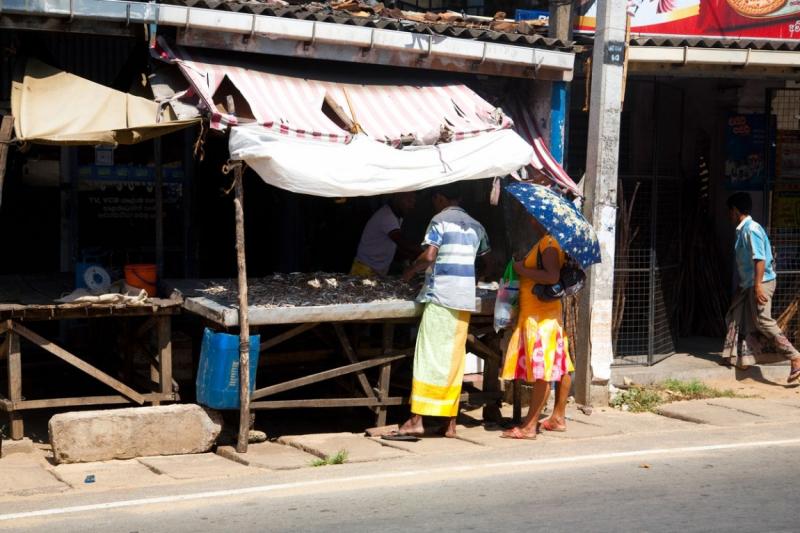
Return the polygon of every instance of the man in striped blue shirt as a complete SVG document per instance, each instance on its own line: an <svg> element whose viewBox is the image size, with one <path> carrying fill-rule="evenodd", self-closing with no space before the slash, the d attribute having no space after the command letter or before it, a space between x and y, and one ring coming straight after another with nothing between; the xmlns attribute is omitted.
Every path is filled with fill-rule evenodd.
<svg viewBox="0 0 800 533"><path fill-rule="evenodd" d="M396 438L418 437L424 434L422 416L447 417L449 421L444 431L445 437L455 437L457 416L466 356L466 341L470 317L476 306L476 257L487 255L490 250L486 230L460 207L461 194L458 183L434 189L432 198L436 214L428 227L423 244L425 250L404 274L404 279L409 280L419 272L426 271L426 279L418 299L425 307L417 337L413 370L411 405L412 417L397 431Z"/></svg>

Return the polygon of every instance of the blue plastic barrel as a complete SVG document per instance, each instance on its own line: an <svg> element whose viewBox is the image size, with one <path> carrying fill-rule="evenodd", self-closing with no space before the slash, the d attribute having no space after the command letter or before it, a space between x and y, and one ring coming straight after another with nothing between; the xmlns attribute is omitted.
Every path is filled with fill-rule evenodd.
<svg viewBox="0 0 800 533"><path fill-rule="evenodd" d="M239 366L239 336L223 333L217 333L206 327L204 332L196 384L197 402L214 409L238 409L240 405L239 393L240 389ZM260 335L251 335L250 340L250 376L249 388L251 392L254 390L259 359Z"/></svg>

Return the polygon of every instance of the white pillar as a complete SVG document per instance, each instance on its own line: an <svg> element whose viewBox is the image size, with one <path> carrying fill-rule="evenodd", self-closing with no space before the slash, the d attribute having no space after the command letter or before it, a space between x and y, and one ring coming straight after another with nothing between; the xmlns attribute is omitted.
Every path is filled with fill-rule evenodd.
<svg viewBox="0 0 800 533"><path fill-rule="evenodd" d="M584 188L585 198L584 213L593 225L600 241L602 263L594 266L588 272L587 286L582 295L579 324L581 332L578 341L578 370L576 378L576 392L581 403L591 403L591 383L604 385L610 377L610 367L613 360L612 331L613 290L620 121L623 84L623 67L626 42L626 0L606 0L598 3L596 32L592 62L589 127L586 174Z"/></svg>

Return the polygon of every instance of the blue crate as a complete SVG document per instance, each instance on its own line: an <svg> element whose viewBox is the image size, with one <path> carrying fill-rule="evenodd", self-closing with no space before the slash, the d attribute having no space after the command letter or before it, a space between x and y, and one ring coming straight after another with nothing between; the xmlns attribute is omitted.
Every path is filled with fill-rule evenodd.
<svg viewBox="0 0 800 533"><path fill-rule="evenodd" d="M515 12L515 21L532 20L544 20L545 22L549 22L549 11L534 10L516 9Z"/></svg>

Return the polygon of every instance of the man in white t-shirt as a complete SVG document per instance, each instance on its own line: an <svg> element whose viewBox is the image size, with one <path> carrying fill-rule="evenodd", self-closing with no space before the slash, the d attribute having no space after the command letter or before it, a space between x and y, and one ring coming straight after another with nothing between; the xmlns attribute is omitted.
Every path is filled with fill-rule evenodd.
<svg viewBox="0 0 800 533"><path fill-rule="evenodd" d="M350 274L365 277L383 276L387 275L399 246L401 252L410 257L414 257L418 250L418 246L404 239L400 230L403 218L414 209L416 201L416 194L411 192L393 194L388 203L376 211L365 225Z"/></svg>

